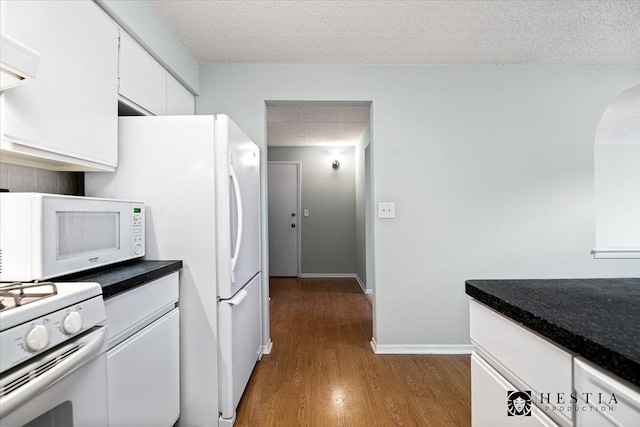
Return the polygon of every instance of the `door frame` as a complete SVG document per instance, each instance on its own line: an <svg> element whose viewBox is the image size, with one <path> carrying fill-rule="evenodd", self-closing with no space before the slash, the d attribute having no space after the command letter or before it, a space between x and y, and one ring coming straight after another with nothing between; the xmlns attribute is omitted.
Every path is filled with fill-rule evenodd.
<svg viewBox="0 0 640 427"><path fill-rule="evenodd" d="M302 161L267 161L267 196L269 191L268 170L268 165L293 165L297 166L297 172L296 176L297 186L296 184L297 192L297 203L298 221L299 225L296 230L297 240L297 263L296 268L297 270L296 277L300 278L302 273L301 247L302 241L302 219L303 217L302 212L301 193ZM268 229L268 221L267 223L267 231ZM268 205L267 207L267 214L268 212ZM267 204L268 202L268 196L267 198ZM267 243L267 249L269 246Z"/></svg>

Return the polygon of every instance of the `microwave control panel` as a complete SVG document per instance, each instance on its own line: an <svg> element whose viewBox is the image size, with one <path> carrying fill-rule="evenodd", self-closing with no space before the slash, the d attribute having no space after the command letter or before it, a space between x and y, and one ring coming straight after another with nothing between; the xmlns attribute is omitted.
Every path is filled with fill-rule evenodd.
<svg viewBox="0 0 640 427"><path fill-rule="evenodd" d="M140 204L134 204L132 208L133 209L132 216L132 242L134 255L141 256L145 254L145 219L144 217L145 213L144 209L144 205Z"/></svg>

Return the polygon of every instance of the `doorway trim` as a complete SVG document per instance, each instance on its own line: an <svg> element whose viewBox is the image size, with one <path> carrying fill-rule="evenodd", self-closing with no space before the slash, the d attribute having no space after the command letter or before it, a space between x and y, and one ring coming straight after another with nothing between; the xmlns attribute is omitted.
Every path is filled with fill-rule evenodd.
<svg viewBox="0 0 640 427"><path fill-rule="evenodd" d="M296 179L297 183L296 187L297 195L297 209L299 217L298 219L299 225L296 230L297 240L297 272L296 277L300 278L302 274L301 250L302 246L301 242L302 240L302 218L304 217L302 213L301 192L302 162L300 161L267 161L267 195L269 190L268 177L268 165L297 165L297 175ZM267 231L268 229L268 219L267 217ZM268 211L268 205L267 207L267 213Z"/></svg>

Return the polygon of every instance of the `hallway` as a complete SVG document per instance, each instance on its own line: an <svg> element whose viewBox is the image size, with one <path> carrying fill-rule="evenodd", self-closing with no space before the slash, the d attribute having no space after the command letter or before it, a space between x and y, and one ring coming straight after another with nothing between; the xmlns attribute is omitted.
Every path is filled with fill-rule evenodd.
<svg viewBox="0 0 640 427"><path fill-rule="evenodd" d="M257 365L238 409L236 427L242 427L373 426L470 427L470 372L468 355L375 355L369 343L372 336L371 305L354 279L316 279L270 278L272 353L264 356Z"/></svg>

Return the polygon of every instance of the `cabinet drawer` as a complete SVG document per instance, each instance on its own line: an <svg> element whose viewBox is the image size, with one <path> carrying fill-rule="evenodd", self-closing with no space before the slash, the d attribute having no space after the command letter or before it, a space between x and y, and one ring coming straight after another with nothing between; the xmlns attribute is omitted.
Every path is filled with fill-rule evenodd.
<svg viewBox="0 0 640 427"><path fill-rule="evenodd" d="M514 426L522 427L537 426L557 427L558 425L545 415L543 411L529 401L530 415L518 415L513 408L509 406L508 399L509 394L519 390L496 371L483 359L474 353L471 358L472 385L472 426L477 427ZM510 411L515 413L509 416Z"/></svg>
<svg viewBox="0 0 640 427"><path fill-rule="evenodd" d="M105 301L105 305L108 329L108 336L111 346L115 338L124 333L155 313L177 302L179 294L179 286L178 271L144 285L138 287L117 295Z"/></svg>
<svg viewBox="0 0 640 427"><path fill-rule="evenodd" d="M470 335L477 352L488 360L494 368L516 385L532 391L537 404L567 406L572 390L572 355L561 348L524 327L476 301L472 300L470 304ZM572 415L568 412L558 410L551 416L564 424L571 424ZM560 401L564 400L564 405Z"/></svg>
<svg viewBox="0 0 640 427"><path fill-rule="evenodd" d="M640 389L632 384L624 383L602 369L598 368L583 360L576 358L574 362L575 390L580 399L577 412L577 426L581 427L596 426L628 426L637 425L640 419ZM585 401L588 397L589 402Z"/></svg>

